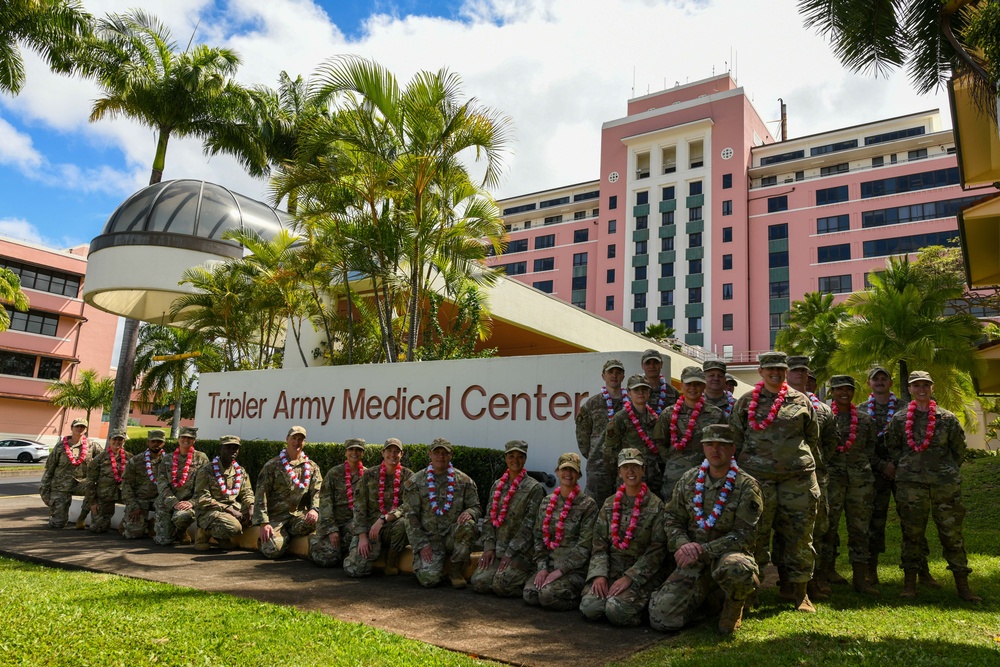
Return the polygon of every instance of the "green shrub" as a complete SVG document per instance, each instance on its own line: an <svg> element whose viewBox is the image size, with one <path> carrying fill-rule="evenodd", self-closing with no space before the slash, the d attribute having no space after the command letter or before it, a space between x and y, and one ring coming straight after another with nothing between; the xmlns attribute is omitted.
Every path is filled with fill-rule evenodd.
<svg viewBox="0 0 1000 667"><path fill-rule="evenodd" d="M964 462L967 462L982 458L996 457L997 453L994 451L986 449L970 448L966 450Z"/></svg>

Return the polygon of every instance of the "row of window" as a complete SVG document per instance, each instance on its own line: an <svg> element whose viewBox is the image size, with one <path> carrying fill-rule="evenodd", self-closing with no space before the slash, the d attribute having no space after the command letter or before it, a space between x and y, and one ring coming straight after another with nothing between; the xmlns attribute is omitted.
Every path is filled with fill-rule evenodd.
<svg viewBox="0 0 1000 667"><path fill-rule="evenodd" d="M19 277L22 288L33 289L63 296L74 298L78 297L82 276L41 268L31 265L0 258L0 268L6 268Z"/></svg>
<svg viewBox="0 0 1000 667"><path fill-rule="evenodd" d="M916 252L925 247L933 245L947 245L958 237L958 231L943 231L900 237L881 239L862 242L863 258L869 258ZM826 246L817 247L817 263L822 263L851 260L851 244L845 243Z"/></svg>
<svg viewBox="0 0 1000 667"><path fill-rule="evenodd" d="M864 145L870 145L924 134L925 128L921 126L912 128L868 136L864 138ZM810 148L810 156L817 156L858 147L858 141L854 139ZM761 157L759 165L764 166L799 159L806 157L803 149L770 156Z"/></svg>
<svg viewBox="0 0 1000 667"><path fill-rule="evenodd" d="M4 306L10 318L9 330L52 336L56 336L57 332L59 317L51 314L36 311L20 312L9 306Z"/></svg>
<svg viewBox="0 0 1000 667"><path fill-rule="evenodd" d="M62 364L61 360L0 350L0 374L22 377L35 377L46 380L58 380L61 374Z"/></svg>
<svg viewBox="0 0 1000 667"><path fill-rule="evenodd" d="M850 172L850 163L846 162L820 167L820 178ZM907 151L907 161L911 162L928 158L927 148ZM760 182L761 188L778 184L779 175L763 176ZM877 168L882 167L886 164L884 156L876 156L871 158L871 168ZM794 182L805 180L805 170L794 171ZM889 154L889 163L893 165L897 164L897 153ZM784 183L793 183L793 177L782 176ZM947 152L953 154L956 150L952 147Z"/></svg>

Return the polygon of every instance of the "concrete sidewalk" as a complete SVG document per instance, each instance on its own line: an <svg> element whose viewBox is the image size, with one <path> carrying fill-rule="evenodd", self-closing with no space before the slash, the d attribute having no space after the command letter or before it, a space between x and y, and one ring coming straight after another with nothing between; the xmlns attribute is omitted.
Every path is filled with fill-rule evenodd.
<svg viewBox="0 0 1000 667"><path fill-rule="evenodd" d="M38 497L0 498L0 555L62 567L111 573L235 595L320 612L344 621L360 623L465 654L520 665L558 665L569 667L600 665L625 657L666 637L647 628L618 629L604 622L588 624L578 612L553 613L530 607L518 599L504 599L445 588L423 590L412 576L349 579L341 569L326 570L298 558L271 562L252 552L195 551L192 546L156 547L151 540L126 541L116 533L97 535L68 528L58 532L45 527L47 510Z"/></svg>

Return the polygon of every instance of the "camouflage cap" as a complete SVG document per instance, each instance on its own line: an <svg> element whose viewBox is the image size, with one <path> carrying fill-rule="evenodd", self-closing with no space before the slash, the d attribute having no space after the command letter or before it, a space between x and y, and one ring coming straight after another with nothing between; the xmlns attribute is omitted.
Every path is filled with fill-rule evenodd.
<svg viewBox="0 0 1000 667"><path fill-rule="evenodd" d="M887 375L887 376L891 381L892 377L891 373L882 366L873 366L869 371L867 376L869 381L873 379L875 375L881 372Z"/></svg>
<svg viewBox="0 0 1000 667"><path fill-rule="evenodd" d="M147 441L156 441L165 442L165 431L159 429L149 430L147 437Z"/></svg>
<svg viewBox="0 0 1000 667"><path fill-rule="evenodd" d="M662 356L660 352L654 349L647 349L642 353L641 362L642 364L651 359L654 359L662 363Z"/></svg>
<svg viewBox="0 0 1000 667"><path fill-rule="evenodd" d="M831 378L830 383L831 389L847 386L853 388L857 388L853 377L849 375L836 375Z"/></svg>
<svg viewBox="0 0 1000 667"><path fill-rule="evenodd" d="M703 428L701 439L703 443L708 442L720 442L728 444L734 444L733 436L728 424L713 424Z"/></svg>
<svg viewBox="0 0 1000 667"><path fill-rule="evenodd" d="M505 454L512 451L519 452L527 455L528 443L522 440L511 440L506 443L504 449Z"/></svg>
<svg viewBox="0 0 1000 667"><path fill-rule="evenodd" d="M808 371L811 369L809 367L810 361L807 356L795 355L787 357L787 363L789 370L798 369L804 369Z"/></svg>
<svg viewBox="0 0 1000 667"><path fill-rule="evenodd" d="M782 352L773 351L763 353L758 356L759 368L788 368L788 363L786 354Z"/></svg>
<svg viewBox="0 0 1000 667"><path fill-rule="evenodd" d="M909 374L908 384L912 384L919 381L923 381L933 383L933 381L929 372L923 371L914 371Z"/></svg>
<svg viewBox="0 0 1000 667"><path fill-rule="evenodd" d="M617 359L608 359L604 364L602 370L602 374L610 370L617 368L623 371L625 370L622 362Z"/></svg>
<svg viewBox="0 0 1000 667"><path fill-rule="evenodd" d="M644 375L637 374L630 377L627 382L627 389L632 390L636 388L641 387L651 388L649 384Z"/></svg>
<svg viewBox="0 0 1000 667"><path fill-rule="evenodd" d="M435 449L442 448L451 453L453 452L453 446L451 442L444 438L436 438L431 444L429 451L433 451Z"/></svg>
<svg viewBox="0 0 1000 667"><path fill-rule="evenodd" d="M296 434L300 434L305 438L307 434L303 426L293 426L287 431L286 438Z"/></svg>
<svg viewBox="0 0 1000 667"><path fill-rule="evenodd" d="M122 429L113 429L109 434L109 439L120 438L127 439L127 434L126 430Z"/></svg>
<svg viewBox="0 0 1000 667"><path fill-rule="evenodd" d="M229 445L234 445L238 447L241 445L241 437L234 435L225 435L220 438L219 442L220 446Z"/></svg>
<svg viewBox="0 0 1000 667"><path fill-rule="evenodd" d="M704 371L700 368L696 366L688 366L683 369L681 373L681 382L685 384L695 382L706 383L706 376Z"/></svg>
<svg viewBox="0 0 1000 667"><path fill-rule="evenodd" d="M88 427L88 423L86 419L78 418L73 420L71 424L71 428L78 426Z"/></svg>
<svg viewBox="0 0 1000 667"><path fill-rule="evenodd" d="M361 438L349 438L344 441L345 450L348 449L359 449L364 450L366 445L366 441Z"/></svg>
<svg viewBox="0 0 1000 667"><path fill-rule="evenodd" d="M197 438L198 427L181 427L179 433L179 437L186 437Z"/></svg>
<svg viewBox="0 0 1000 667"><path fill-rule="evenodd" d="M738 384L738 382L736 378L731 374L727 373L726 376L726 381L727 385L729 383Z"/></svg>
<svg viewBox="0 0 1000 667"><path fill-rule="evenodd" d="M558 460L556 468L557 471L566 468L570 468L579 473L581 472L581 461L579 455L575 453L569 452L561 455Z"/></svg>
<svg viewBox="0 0 1000 667"><path fill-rule="evenodd" d="M726 373L727 369L727 365L725 361L718 359L710 359L703 362L702 369L706 372L710 370L720 370Z"/></svg>
<svg viewBox="0 0 1000 667"><path fill-rule="evenodd" d="M388 448L394 446L398 448L402 451L402 444L400 440L391 436L390 438L386 439L382 448L382 451L384 451Z"/></svg>
<svg viewBox="0 0 1000 667"><path fill-rule="evenodd" d="M638 449L632 448L625 448L618 453L617 464L619 468L625 465L632 464L644 466L644 459L642 454Z"/></svg>

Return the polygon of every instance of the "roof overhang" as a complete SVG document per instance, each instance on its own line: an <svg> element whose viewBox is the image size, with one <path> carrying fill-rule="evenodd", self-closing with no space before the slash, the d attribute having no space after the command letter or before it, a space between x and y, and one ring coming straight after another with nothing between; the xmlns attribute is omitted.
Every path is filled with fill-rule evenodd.
<svg viewBox="0 0 1000 667"><path fill-rule="evenodd" d="M961 182L964 189L990 185L1000 182L1000 125L997 120L984 116L976 105L972 94L971 75L961 77L954 77L949 81L948 88ZM998 118L1000 116L1000 97L997 101Z"/></svg>
<svg viewBox="0 0 1000 667"><path fill-rule="evenodd" d="M958 224L968 286L974 289L1000 285L1000 194L961 210L958 214Z"/></svg>
<svg viewBox="0 0 1000 667"><path fill-rule="evenodd" d="M1000 340L983 343L978 348L976 355L986 364L986 372L974 379L974 384L977 394L985 396L1000 396Z"/></svg>

